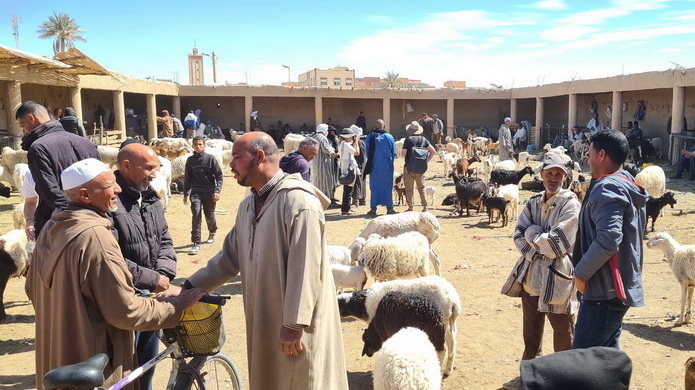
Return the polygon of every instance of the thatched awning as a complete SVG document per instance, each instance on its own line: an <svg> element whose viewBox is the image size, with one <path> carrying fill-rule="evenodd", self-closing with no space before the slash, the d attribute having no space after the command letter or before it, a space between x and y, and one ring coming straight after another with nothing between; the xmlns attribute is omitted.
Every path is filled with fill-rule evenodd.
<svg viewBox="0 0 695 390"><path fill-rule="evenodd" d="M29 66L36 69L69 69L71 66L48 57L36 55L16 49L14 49L0 44L0 64L15 66Z"/></svg>
<svg viewBox="0 0 695 390"><path fill-rule="evenodd" d="M67 51L58 53L54 58L59 61L70 66L70 69L63 70L63 72L71 73L81 75L91 74L94 75L108 75L113 76L109 71L104 68L95 61L73 46Z"/></svg>

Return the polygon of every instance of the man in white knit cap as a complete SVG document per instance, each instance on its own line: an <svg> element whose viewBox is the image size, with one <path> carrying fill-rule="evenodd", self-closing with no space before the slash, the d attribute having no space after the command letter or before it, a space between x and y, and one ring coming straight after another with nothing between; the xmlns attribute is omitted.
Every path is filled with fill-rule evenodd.
<svg viewBox="0 0 695 390"><path fill-rule="evenodd" d="M109 363L104 371L106 380L104 386L109 387L130 373L137 365L134 349L134 330L145 331L174 327L178 324L184 309L193 305L204 293L200 290L187 290L174 297L158 299L135 296L131 275L122 256L117 242L111 232L111 223L105 213L115 210L120 189L109 167L97 159L86 159L71 165L61 173L62 187L69 201L66 209L53 215L38 238L25 288L36 312L36 385L41 388L44 375L53 368L82 361L98 353L109 355Z"/></svg>

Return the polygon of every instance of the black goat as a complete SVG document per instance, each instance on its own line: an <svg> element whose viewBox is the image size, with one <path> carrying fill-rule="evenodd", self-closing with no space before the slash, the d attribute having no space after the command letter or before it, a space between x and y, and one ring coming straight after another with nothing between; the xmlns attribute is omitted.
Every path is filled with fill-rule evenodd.
<svg viewBox="0 0 695 390"><path fill-rule="evenodd" d="M528 166L518 171L497 169L498 170L492 170L490 176L490 182L498 186L510 184L518 184L525 175L533 175L533 169Z"/></svg>
<svg viewBox="0 0 695 390"><path fill-rule="evenodd" d="M463 208L466 207L467 216L470 217L470 211L469 206L471 203L479 205L478 206L477 212L480 213L482 205L482 195L487 192L487 186L481 179L468 178L461 176L454 175L456 193L459 204L459 216L463 215Z"/></svg>
<svg viewBox="0 0 695 390"><path fill-rule="evenodd" d="M383 342L404 327L415 327L426 333L440 356L440 361L444 352L445 334L443 315L434 299L427 295L416 294L394 291L386 294L379 303L374 317L363 334L364 347L362 354L370 357L381 348Z"/></svg>
<svg viewBox="0 0 695 390"><path fill-rule="evenodd" d="M637 165L629 163L625 163L627 164L623 164L623 169L629 173L634 177L642 170Z"/></svg>
<svg viewBox="0 0 695 390"><path fill-rule="evenodd" d="M659 198L655 198L650 196L646 204L646 213L647 219L652 218L651 228L651 232L655 232L654 226L655 222L659 215L661 211L667 204L674 208L674 206L677 202L674 196L673 192L669 191L664 194ZM646 225L645 230L646 232Z"/></svg>
<svg viewBox="0 0 695 390"><path fill-rule="evenodd" d="M455 205L457 200L457 196L456 193L451 193L447 195L442 202L441 206L451 206Z"/></svg>
<svg viewBox="0 0 695 390"><path fill-rule="evenodd" d="M489 224L492 224L493 222L494 211L497 210L502 220L502 227L507 226L508 222L508 216L507 207L510 201L501 197L491 197L486 194L482 197L484 205L487 209L489 220Z"/></svg>

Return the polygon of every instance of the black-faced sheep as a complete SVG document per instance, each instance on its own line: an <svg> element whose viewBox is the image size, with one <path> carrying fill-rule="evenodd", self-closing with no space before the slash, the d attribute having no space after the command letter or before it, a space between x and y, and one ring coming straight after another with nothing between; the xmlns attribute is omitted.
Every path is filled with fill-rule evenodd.
<svg viewBox="0 0 695 390"><path fill-rule="evenodd" d="M443 371L447 376L452 372L455 358L457 329L457 318L461 311L460 296L452 284L440 276L430 276L421 278L408 280L395 280L371 285L370 289L346 294L338 295L338 303L341 317L354 317L363 320L368 323L374 318L380 301L388 292L399 291L422 295L428 295L435 300L443 316L446 332L447 362Z"/></svg>
<svg viewBox="0 0 695 390"><path fill-rule="evenodd" d="M427 276L429 272L430 247L427 238L418 232L409 232L393 237L383 238L377 234L370 235L359 257L359 263L364 266L368 274L378 281L390 280L413 276Z"/></svg>
<svg viewBox="0 0 695 390"><path fill-rule="evenodd" d="M383 342L405 327L415 327L425 332L436 350L441 364L444 357L445 339L445 330L442 314L433 298L426 295L415 294L397 291L386 293L379 303L375 315L362 337L364 344L362 355L371 356L381 349Z"/></svg>
<svg viewBox="0 0 695 390"><path fill-rule="evenodd" d="M650 196L646 204L646 212L647 220L651 217L651 231L655 232L654 225L663 208L667 205L670 205L672 209L677 202L674 196L673 192L668 191L660 197L656 198ZM646 232L646 225L645 230Z"/></svg>
<svg viewBox="0 0 695 390"><path fill-rule="evenodd" d="M411 327L407 327L398 331L383 344L379 354L375 360L373 374L374 390L440 390L442 378L436 351L425 332L419 329Z"/></svg>
<svg viewBox="0 0 695 390"><path fill-rule="evenodd" d="M510 202L506 199L501 197L488 197L485 193L483 196L483 203L487 209L489 220L489 224L493 224L494 215L494 211L497 210L502 220L502 225L503 227L507 226L508 220L508 213L507 209Z"/></svg>
<svg viewBox="0 0 695 390"><path fill-rule="evenodd" d="M681 287L681 310L679 318L674 325L688 324L691 319L691 308L693 293L695 289L695 245L681 245L667 233L661 232L647 242L647 248L661 248L665 255L666 259ZM687 313L685 310L687 296Z"/></svg>
<svg viewBox="0 0 695 390"><path fill-rule="evenodd" d="M474 204L478 206L477 212L480 213L482 206L482 197L487 191L487 185L481 180L455 176L456 185L455 186L457 196L459 204L459 216L463 215L463 209L466 208L467 217L470 217L470 204Z"/></svg>
<svg viewBox="0 0 695 390"><path fill-rule="evenodd" d="M26 250L27 238L24 230L17 229L11 231L0 237L0 321L5 320L6 316L3 301L4 292L9 279L13 277L17 277L22 276L27 266L29 258Z"/></svg>
<svg viewBox="0 0 695 390"><path fill-rule="evenodd" d="M450 193L444 198L441 204L443 206L452 206L456 204L457 198L456 193Z"/></svg>
<svg viewBox="0 0 695 390"><path fill-rule="evenodd" d="M533 175L533 169L528 166L517 171L494 169L490 174L490 182L497 185L518 184L525 175Z"/></svg>

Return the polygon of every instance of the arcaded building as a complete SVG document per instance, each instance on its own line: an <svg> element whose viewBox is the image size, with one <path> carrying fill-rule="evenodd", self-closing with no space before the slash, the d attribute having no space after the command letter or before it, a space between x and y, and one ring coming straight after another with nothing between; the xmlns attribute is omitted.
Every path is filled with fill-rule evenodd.
<svg viewBox="0 0 695 390"><path fill-rule="evenodd" d="M418 119L422 113L437 114L444 120L448 136L458 136L470 128L488 127L495 135L504 117L510 116L513 122L529 121L535 125L529 143L541 146L558 133L566 133L573 125L586 126L591 116L591 107L596 108L605 126L623 129L641 107L644 116L640 123L646 137L660 137L666 146L673 142L671 161L676 157L689 128L695 127L695 68L667 70L588 80L578 80L527 88L499 89L455 88L401 90L359 89L344 85L338 88L229 85L221 86L187 85L130 78L104 68L75 48L54 59L38 56L0 45L0 134L5 145L18 146L22 133L14 118L15 109L25 100L34 100L49 107L73 107L90 129L105 127L103 142L117 143L125 137L125 115L128 108L139 114L148 113L146 124L148 139L157 136L156 116L165 108L181 119L189 110L202 109L202 122L216 123L221 127L239 130L250 127L250 112L258 111L262 126L274 125L279 121L297 131L304 124L309 130L330 117L337 125L350 126L361 111L366 113L368 127L381 117L392 133L399 135L406 124Z"/></svg>

